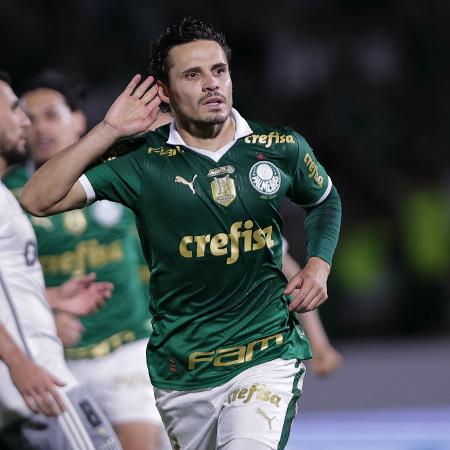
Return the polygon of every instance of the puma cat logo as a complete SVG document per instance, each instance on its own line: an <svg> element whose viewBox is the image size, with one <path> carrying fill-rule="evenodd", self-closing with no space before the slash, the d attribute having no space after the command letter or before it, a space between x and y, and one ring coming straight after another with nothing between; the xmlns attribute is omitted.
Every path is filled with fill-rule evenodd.
<svg viewBox="0 0 450 450"><path fill-rule="evenodd" d="M259 414L264 417L267 421L269 425L270 430L272 430L271 424L272 422L276 417L276 416L269 418L265 411L263 409L259 408L258 408L256 412L258 414Z"/></svg>
<svg viewBox="0 0 450 450"><path fill-rule="evenodd" d="M193 194L195 194L195 190L193 186L195 180L197 176L195 174L191 182L188 181L184 178L180 176L176 176L175 178L175 182L177 183L181 183L188 186L191 190Z"/></svg>

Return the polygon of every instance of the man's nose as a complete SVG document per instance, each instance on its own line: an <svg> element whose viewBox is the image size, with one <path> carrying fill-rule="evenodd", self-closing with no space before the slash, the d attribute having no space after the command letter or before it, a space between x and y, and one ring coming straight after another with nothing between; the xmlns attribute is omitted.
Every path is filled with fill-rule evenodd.
<svg viewBox="0 0 450 450"><path fill-rule="evenodd" d="M219 87L218 83L216 79L213 75L214 74L208 73L210 74L206 74L204 78L203 89L205 91L214 91L218 89Z"/></svg>
<svg viewBox="0 0 450 450"><path fill-rule="evenodd" d="M20 110L21 118L21 123L22 127L27 128L31 126L31 122L29 118L26 113L22 110Z"/></svg>

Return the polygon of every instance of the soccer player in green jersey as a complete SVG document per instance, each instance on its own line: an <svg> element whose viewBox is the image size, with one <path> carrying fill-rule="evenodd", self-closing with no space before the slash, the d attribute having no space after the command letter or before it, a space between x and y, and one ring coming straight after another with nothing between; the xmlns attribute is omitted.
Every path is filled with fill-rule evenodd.
<svg viewBox="0 0 450 450"><path fill-rule="evenodd" d="M135 76L98 125L78 142L59 153L38 170L23 191L21 201L25 208L36 215L43 216L80 207L97 200L106 199L120 202L133 210L145 256L151 269L150 296L153 329L147 349L149 371L160 411L174 449L195 450L284 449L302 387L304 371L303 360L311 357L310 346L294 312L312 311L326 300L328 275L339 232L341 213L339 197L327 174L304 139L291 128L277 128L244 119L232 106L232 85L229 68L230 52L223 35L201 21L186 18L170 27L152 46L150 71L153 75L140 82L140 75ZM282 247L280 206L285 195L304 208L308 258L306 265L287 284L281 269ZM152 132L145 132L155 120L161 101L170 107L175 122ZM89 168L102 158L106 161Z"/></svg>
<svg viewBox="0 0 450 450"><path fill-rule="evenodd" d="M148 311L148 299L142 289L138 272L139 266L138 247L133 215L130 210L117 203L106 201L95 204L86 209L67 212L47 218L30 217L38 240L39 256L47 286L56 286L73 276L95 271L98 279L110 281L115 286L109 303L95 313L78 318L63 312L56 311L56 321L60 336L70 346L65 349L69 366L76 376L88 387L103 409L113 425L125 450L158 450L162 423L157 409L145 362L145 349L149 334L150 318ZM27 141L31 156L26 163L13 168L4 179L6 185L16 192L20 191L36 169L52 156L81 137L86 127L85 115L80 109L80 93L63 73L48 71L32 80L20 101L32 122L27 131Z"/></svg>

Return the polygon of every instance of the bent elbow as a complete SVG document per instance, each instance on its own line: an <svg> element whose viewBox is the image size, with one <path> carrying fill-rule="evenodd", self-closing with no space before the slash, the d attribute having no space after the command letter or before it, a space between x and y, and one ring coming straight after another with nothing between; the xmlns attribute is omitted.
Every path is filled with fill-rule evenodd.
<svg viewBox="0 0 450 450"><path fill-rule="evenodd" d="M39 208L39 206L33 196L29 195L29 193L24 189L21 194L19 200L19 202L23 209L25 210L33 216L42 217L46 215L45 211Z"/></svg>

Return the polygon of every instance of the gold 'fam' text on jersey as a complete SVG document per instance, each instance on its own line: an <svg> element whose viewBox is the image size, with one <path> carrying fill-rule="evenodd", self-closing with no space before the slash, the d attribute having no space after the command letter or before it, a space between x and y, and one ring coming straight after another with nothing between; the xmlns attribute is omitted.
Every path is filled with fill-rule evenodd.
<svg viewBox="0 0 450 450"><path fill-rule="evenodd" d="M151 267L150 302L153 319L153 330L148 347L148 365L153 384L158 387L184 390L216 386L230 379L245 368L279 357L304 359L310 357L309 344L295 317L287 312L288 299L283 294L286 282L281 270L282 246L280 208L285 195L300 205L312 205L325 196L330 184L329 178L304 139L292 129L270 127L251 121L252 133L237 140L217 162L184 146L168 144L169 125L128 142L129 150L115 157L113 148L109 160L91 169L85 174L94 189L97 200L106 199L122 203L132 209L136 216L138 230L146 257Z"/></svg>

